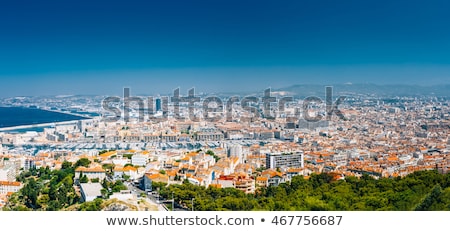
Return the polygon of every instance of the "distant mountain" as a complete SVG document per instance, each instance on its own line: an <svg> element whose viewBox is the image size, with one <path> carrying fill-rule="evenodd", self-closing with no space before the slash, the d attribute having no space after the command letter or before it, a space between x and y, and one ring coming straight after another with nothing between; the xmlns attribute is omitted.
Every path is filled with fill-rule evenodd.
<svg viewBox="0 0 450 231"><path fill-rule="evenodd" d="M429 86L409 85L406 84L402 85L387 85L365 84L346 84L324 85L316 85L307 84L303 85L295 85L278 89L273 89L273 91L280 91L289 92L296 96L302 97L313 96L325 96L325 86L333 86L333 95L359 94L366 95L373 95L382 97L403 96L425 96L450 97L450 85L439 85Z"/></svg>

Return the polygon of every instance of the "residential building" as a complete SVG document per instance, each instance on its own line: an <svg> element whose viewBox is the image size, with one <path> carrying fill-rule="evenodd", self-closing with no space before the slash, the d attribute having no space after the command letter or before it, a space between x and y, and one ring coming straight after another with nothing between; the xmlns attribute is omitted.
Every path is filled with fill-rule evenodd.
<svg viewBox="0 0 450 231"><path fill-rule="evenodd" d="M148 157L146 155L136 154L131 157L131 161L132 165L137 166L146 166L148 159Z"/></svg>
<svg viewBox="0 0 450 231"><path fill-rule="evenodd" d="M101 167L103 166L99 166L87 168L82 166L81 166L75 169L75 178L78 179L79 179L81 174L86 176L89 179L94 179L98 178L101 181L105 179L106 177L106 171Z"/></svg>
<svg viewBox="0 0 450 231"><path fill-rule="evenodd" d="M158 173L145 173L140 182L140 188L145 191L152 191L152 182L160 182L169 183L169 176Z"/></svg>
<svg viewBox="0 0 450 231"><path fill-rule="evenodd" d="M15 193L19 191L22 187L23 186L20 182L12 181L0 181L0 195L2 194Z"/></svg>
<svg viewBox="0 0 450 231"><path fill-rule="evenodd" d="M115 166L114 170L113 171L113 175L115 179L121 179L125 176L124 175L130 176L129 177L130 180L134 180L137 179L138 174L138 170L136 167L130 166L124 166L126 167L120 166Z"/></svg>
<svg viewBox="0 0 450 231"><path fill-rule="evenodd" d="M304 157L303 152L297 152L293 153L272 153L266 154L266 168L274 169L279 168L303 168L304 166Z"/></svg>
<svg viewBox="0 0 450 231"><path fill-rule="evenodd" d="M0 181L9 181L11 182L16 180L17 172L16 166L12 164L9 164L2 167L0 167Z"/></svg>

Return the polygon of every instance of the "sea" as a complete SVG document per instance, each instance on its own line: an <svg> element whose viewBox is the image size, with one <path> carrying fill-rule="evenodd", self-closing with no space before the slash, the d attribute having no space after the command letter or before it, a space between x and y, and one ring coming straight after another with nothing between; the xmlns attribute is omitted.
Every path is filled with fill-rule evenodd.
<svg viewBox="0 0 450 231"><path fill-rule="evenodd" d="M90 118L80 116L52 111L44 110L35 108L17 107L0 107L0 128L13 127L17 126L30 125L35 125L40 124L61 122L77 120L84 120ZM28 131L36 131L38 132L43 131L44 127L34 127L30 128L24 128L13 130L7 131L15 133L18 132L20 133Z"/></svg>

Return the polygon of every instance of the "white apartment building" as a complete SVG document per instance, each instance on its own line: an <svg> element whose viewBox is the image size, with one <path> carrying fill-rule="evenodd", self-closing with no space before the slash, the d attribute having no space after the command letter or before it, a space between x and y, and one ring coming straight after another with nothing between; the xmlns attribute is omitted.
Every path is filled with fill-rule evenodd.
<svg viewBox="0 0 450 231"><path fill-rule="evenodd" d="M148 158L144 155L137 154L132 156L131 161L132 165L137 166L146 166Z"/></svg>
<svg viewBox="0 0 450 231"><path fill-rule="evenodd" d="M9 193L13 193L17 192L22 188L22 184L19 182L0 181L0 195Z"/></svg>

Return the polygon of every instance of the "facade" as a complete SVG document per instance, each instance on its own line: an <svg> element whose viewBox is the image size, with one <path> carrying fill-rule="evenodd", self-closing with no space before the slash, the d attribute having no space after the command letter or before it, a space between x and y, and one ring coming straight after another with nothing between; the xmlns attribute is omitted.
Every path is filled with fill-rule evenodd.
<svg viewBox="0 0 450 231"><path fill-rule="evenodd" d="M166 175L165 175L158 173L153 174L147 173L146 175L145 173L140 183L140 188L145 191L148 192L148 191L152 191L152 182L160 182L169 183L169 177Z"/></svg>
<svg viewBox="0 0 450 231"><path fill-rule="evenodd" d="M146 157L148 156L136 154L131 157L131 161L132 165L137 166L146 166L148 158Z"/></svg>
<svg viewBox="0 0 450 231"><path fill-rule="evenodd" d="M196 141L220 141L224 139L224 135L222 133L218 132L199 132L194 135Z"/></svg>
<svg viewBox="0 0 450 231"><path fill-rule="evenodd" d="M0 181L0 195L5 194L11 193L15 193L19 191L22 187L22 184L19 182L18 182Z"/></svg>
<svg viewBox="0 0 450 231"><path fill-rule="evenodd" d="M148 174L144 174L144 175L139 183L139 188L147 192L153 191L152 190L152 180Z"/></svg>
<svg viewBox="0 0 450 231"><path fill-rule="evenodd" d="M282 173L274 170L272 169L267 169L261 173L261 177L263 177L259 179L258 185L263 186L261 185L270 186L277 186L281 183L285 182L285 180Z"/></svg>
<svg viewBox="0 0 450 231"><path fill-rule="evenodd" d="M269 185L268 178L266 177L260 176L256 178L256 186L259 187L268 187Z"/></svg>
<svg viewBox="0 0 450 231"><path fill-rule="evenodd" d="M250 194L255 192L255 180L251 178L247 177L248 178L240 179L236 180L234 183L236 189L244 192L245 193Z"/></svg>
<svg viewBox="0 0 450 231"><path fill-rule="evenodd" d="M234 188L241 191L245 193L254 193L255 191L255 180L251 177L245 174L233 174L231 175L222 175L217 179L215 181L214 185L220 185L220 188Z"/></svg>
<svg viewBox="0 0 450 231"><path fill-rule="evenodd" d="M293 153L272 153L266 154L266 168L274 169L279 168L303 168L304 166L304 156L303 152L297 152Z"/></svg>
<svg viewBox="0 0 450 231"><path fill-rule="evenodd" d="M134 167L130 166L123 167L121 166L116 166L114 169L113 173L114 179L120 179L124 177L124 175L126 175L130 177L130 180L134 180L138 178L138 169Z"/></svg>
<svg viewBox="0 0 450 231"><path fill-rule="evenodd" d="M175 134L165 134L161 136L161 142L176 142L178 140L178 136Z"/></svg>
<svg viewBox="0 0 450 231"><path fill-rule="evenodd" d="M143 134L142 140L147 143L150 142L159 142L160 138L160 136L155 134L145 134L144 136Z"/></svg>
<svg viewBox="0 0 450 231"><path fill-rule="evenodd" d="M285 182L284 181L283 177L279 175L275 175L271 177L268 180L268 185L271 186L277 186L281 183Z"/></svg>
<svg viewBox="0 0 450 231"><path fill-rule="evenodd" d="M12 165L7 165L0 168L0 181L9 181L11 182L16 180L17 173L16 168L16 166Z"/></svg>
<svg viewBox="0 0 450 231"><path fill-rule="evenodd" d="M161 100L162 99L158 98L156 100L156 105L155 106L156 112L163 110L162 109Z"/></svg>
<svg viewBox="0 0 450 231"><path fill-rule="evenodd" d="M106 177L106 172L101 166L97 166L97 167L90 168L82 167L78 167L75 171L75 178L78 179L80 178L81 173L87 177L89 179L93 179L97 178L101 181L105 179Z"/></svg>
<svg viewBox="0 0 450 231"><path fill-rule="evenodd" d="M286 177L289 182L294 176L302 175L306 175L304 173L304 169L300 168L291 168L287 170L285 174L286 174Z"/></svg>
<svg viewBox="0 0 450 231"><path fill-rule="evenodd" d="M243 149L241 145L237 144L235 144L231 145L228 149L228 157L237 157L241 159L243 159Z"/></svg>

